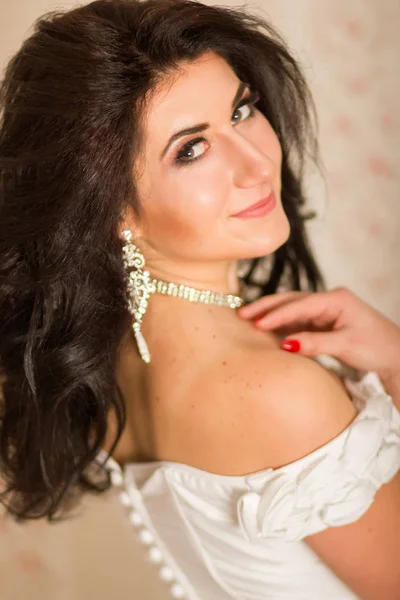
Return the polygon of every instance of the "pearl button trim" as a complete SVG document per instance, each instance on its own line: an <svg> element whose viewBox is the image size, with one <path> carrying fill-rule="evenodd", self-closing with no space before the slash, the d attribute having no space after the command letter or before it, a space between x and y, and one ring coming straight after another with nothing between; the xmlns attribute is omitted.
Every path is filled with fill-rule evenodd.
<svg viewBox="0 0 400 600"><path fill-rule="evenodd" d="M140 541L147 545L152 544L154 541L154 537L151 532L147 529L142 529L138 534Z"/></svg>
<svg viewBox="0 0 400 600"><path fill-rule="evenodd" d="M137 526L141 525L143 522L143 520L140 514L136 511L131 511L130 516L129 514L129 519L132 525Z"/></svg>
<svg viewBox="0 0 400 600"><path fill-rule="evenodd" d="M114 469L111 473L111 480L113 485L117 487L123 485L123 478L122 474L117 471L114 471Z"/></svg>
<svg viewBox="0 0 400 600"><path fill-rule="evenodd" d="M124 488L120 493L119 497L121 504L129 509L129 521L136 530L138 539L142 544L149 547L147 556L152 563L159 566L158 572L160 579L170 584L169 590L173 598L189 600L187 594L184 588L178 581L173 569L167 564L167 560L155 541L155 537L148 527L145 526L144 519L139 509L139 501L136 506L135 495L139 499L140 492L137 490L131 490L135 493L129 494ZM115 487L123 487L125 483L123 474L117 464L112 463L110 470L111 483Z"/></svg>
<svg viewBox="0 0 400 600"><path fill-rule="evenodd" d="M164 566L160 568L159 573L161 579L167 582L173 580L174 576L173 572L171 568L167 566Z"/></svg>

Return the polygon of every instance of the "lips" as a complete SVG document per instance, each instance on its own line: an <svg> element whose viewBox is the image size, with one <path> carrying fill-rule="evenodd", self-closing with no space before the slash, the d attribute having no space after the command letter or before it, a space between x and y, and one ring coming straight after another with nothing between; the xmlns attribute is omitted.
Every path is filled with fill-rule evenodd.
<svg viewBox="0 0 400 600"><path fill-rule="evenodd" d="M262 207L267 204L272 200L273 196L273 191L272 191L269 196L264 198L252 205L243 210L238 213L233 214L232 216L240 216L244 215L248 212L259 208Z"/></svg>

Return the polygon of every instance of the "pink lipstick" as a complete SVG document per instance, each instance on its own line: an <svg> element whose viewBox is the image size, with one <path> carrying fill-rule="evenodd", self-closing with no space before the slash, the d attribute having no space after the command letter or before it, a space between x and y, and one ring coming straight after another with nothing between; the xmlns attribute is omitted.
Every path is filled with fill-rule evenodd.
<svg viewBox="0 0 400 600"><path fill-rule="evenodd" d="M266 215L270 213L276 206L276 199L273 190L270 195L254 204L242 211L231 216L246 219L251 218L261 217Z"/></svg>

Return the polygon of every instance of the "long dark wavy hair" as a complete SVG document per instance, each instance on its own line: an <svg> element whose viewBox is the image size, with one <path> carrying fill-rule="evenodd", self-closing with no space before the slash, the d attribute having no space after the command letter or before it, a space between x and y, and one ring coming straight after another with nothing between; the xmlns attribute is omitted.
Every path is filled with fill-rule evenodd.
<svg viewBox="0 0 400 600"><path fill-rule="evenodd" d="M273 126L282 147L282 202L291 227L290 239L270 256L270 269L263 269L264 280L254 284L253 276L263 258L252 259L242 280L246 286L257 285L257 296L276 292L286 272L288 289L316 291L327 288L312 254L305 230L305 220L315 215L301 213L306 201L302 186L306 158L318 163L315 109L302 72L281 38L265 19L243 7L208 6L193 0L98 0L68 11L50 11L35 21L33 32L8 62L1 85L0 171L0 365L3 388L0 418L0 467L3 483L0 499L9 514L20 520L47 517L50 521L63 517L72 497L76 500L84 490L103 491L111 485L107 472L101 479L90 470L106 438L108 417L113 411L118 425L112 452L125 426L125 402L116 381L115 369L119 345L132 320L126 306L126 287L118 227L128 205L141 217L133 167L142 147L146 95L165 77L175 73L183 61L193 61L207 51L215 52L227 61L237 75L260 93L258 108Z"/></svg>

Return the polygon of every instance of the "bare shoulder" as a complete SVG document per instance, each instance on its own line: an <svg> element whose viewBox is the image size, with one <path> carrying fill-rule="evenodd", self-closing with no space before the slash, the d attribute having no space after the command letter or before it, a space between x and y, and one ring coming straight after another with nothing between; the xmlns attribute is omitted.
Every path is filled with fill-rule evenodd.
<svg viewBox="0 0 400 600"><path fill-rule="evenodd" d="M242 475L270 467L278 468L305 456L341 433L355 418L357 411L339 378L310 358L288 354L281 350L271 349L244 352L232 349L207 371L207 376L199 380L195 394L190 403L191 418L186 419L186 430L188 438L183 445L189 453L183 459L198 468L227 475Z"/></svg>
<svg viewBox="0 0 400 600"><path fill-rule="evenodd" d="M204 470L225 475L243 475L269 468L278 468L302 458L336 437L347 428L357 415L357 411L340 379L312 359L284 353L275 349L241 353L231 349L198 383L197 390L189 406L195 418L186 420L186 456L177 459ZM367 496L371 503L362 516L347 524L328 528L303 539L325 564L363 600L398 600L400 587L400 563L398 556L400 533L400 471L391 481L380 486L373 499L369 497L370 489L360 486L354 501L364 502Z"/></svg>

